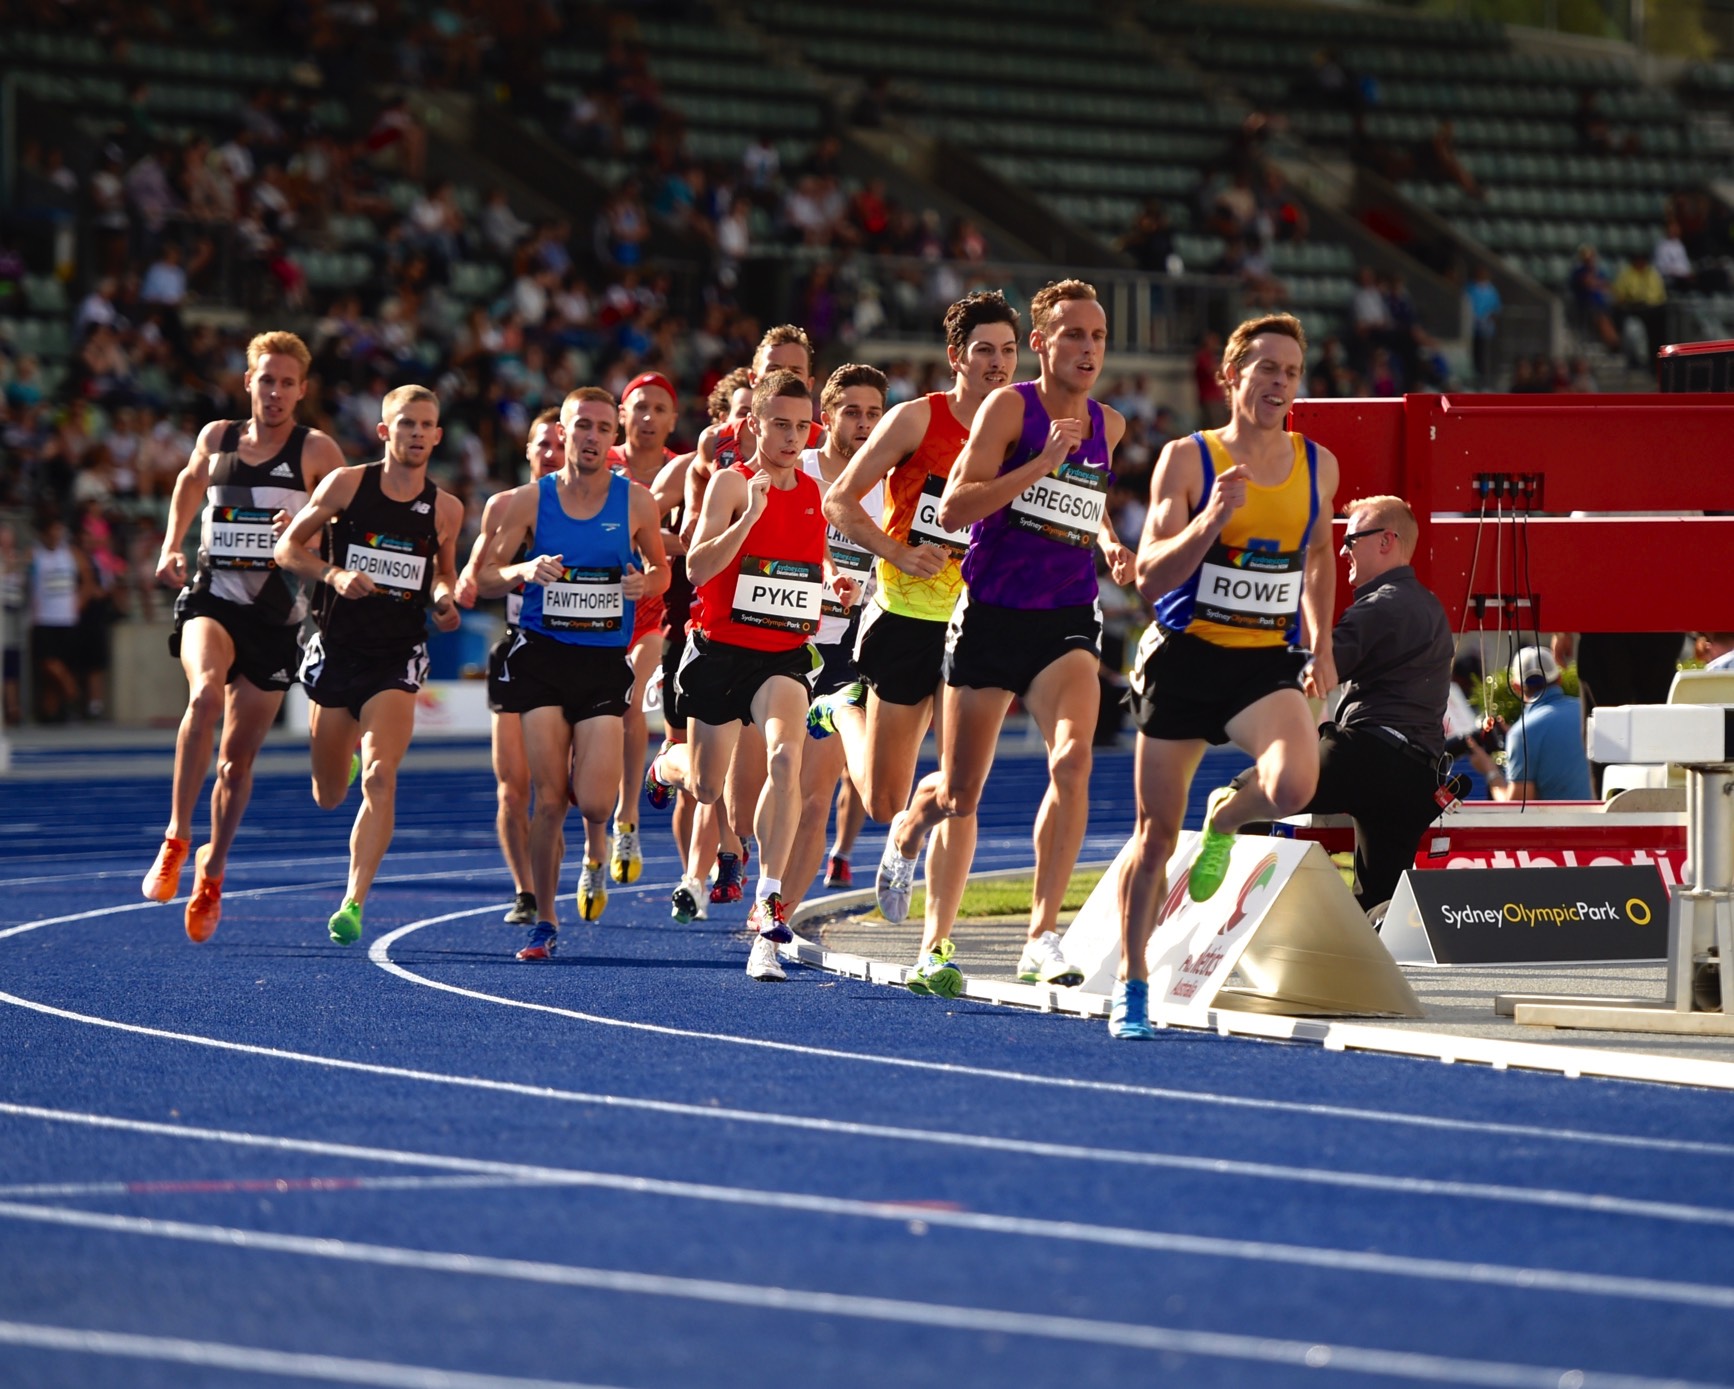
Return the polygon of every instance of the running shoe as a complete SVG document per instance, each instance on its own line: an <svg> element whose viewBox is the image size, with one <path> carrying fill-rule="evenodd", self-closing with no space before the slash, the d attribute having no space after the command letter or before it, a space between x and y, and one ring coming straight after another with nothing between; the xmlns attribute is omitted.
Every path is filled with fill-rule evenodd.
<svg viewBox="0 0 1734 1389"><path fill-rule="evenodd" d="M529 933L527 944L516 953L516 958L521 961L545 961L550 959L556 954L558 929L553 923L542 921L535 924Z"/></svg>
<svg viewBox="0 0 1734 1389"><path fill-rule="evenodd" d="M826 873L823 885L829 889L852 887L852 873L850 861L846 856L834 854L829 856Z"/></svg>
<svg viewBox="0 0 1734 1389"><path fill-rule="evenodd" d="M142 895L149 900L166 903L178 895L180 878L190 847L190 841L165 837L154 862L142 881Z"/></svg>
<svg viewBox="0 0 1734 1389"><path fill-rule="evenodd" d="M606 880L601 863L586 860L580 876L576 896L577 911L582 920L595 921L600 919L607 904Z"/></svg>
<svg viewBox="0 0 1734 1389"><path fill-rule="evenodd" d="M204 943L214 934L221 916L221 895L222 877L210 877L204 871L211 852L211 846L207 844L200 849L195 857L195 873L193 893L185 908L185 930L189 939L196 943Z"/></svg>
<svg viewBox="0 0 1734 1389"><path fill-rule="evenodd" d="M750 978L761 981L774 982L785 981L787 976L778 957L777 947L770 937L760 934L753 941L745 971Z"/></svg>
<svg viewBox="0 0 1734 1389"><path fill-rule="evenodd" d="M686 924L705 915L700 901L704 886L693 878L684 878L671 894L671 916L677 923Z"/></svg>
<svg viewBox="0 0 1734 1389"><path fill-rule="evenodd" d="M744 887L744 871L740 856L720 850L717 855L715 877L709 889L709 900L717 905L742 901Z"/></svg>
<svg viewBox="0 0 1734 1389"><path fill-rule="evenodd" d="M331 941L345 945L356 943L362 935L362 904L346 897L339 910L329 918L328 931Z"/></svg>
<svg viewBox="0 0 1734 1389"><path fill-rule="evenodd" d="M614 882L622 884L635 883L641 877L643 864L636 825L617 822L611 848L610 863L610 876Z"/></svg>
<svg viewBox="0 0 1734 1389"><path fill-rule="evenodd" d="M346 790L354 785L360 774L362 762L359 744L352 754L346 785Z"/></svg>
<svg viewBox="0 0 1734 1389"><path fill-rule="evenodd" d="M785 944L793 941L793 932L786 923L784 902L780 894L774 893L756 900L749 914L747 925L749 930L756 931L759 936L776 944Z"/></svg>
<svg viewBox="0 0 1734 1389"><path fill-rule="evenodd" d="M837 711L844 707L864 708L867 690L862 682L855 681L815 700L810 707L807 722L807 730L810 737L821 739L838 732L835 719Z"/></svg>
<svg viewBox="0 0 1734 1389"><path fill-rule="evenodd" d="M1062 953L1060 936L1050 929L1026 944L1018 965L1018 979L1023 982L1075 987L1084 981L1084 970L1066 961Z"/></svg>
<svg viewBox="0 0 1734 1389"><path fill-rule="evenodd" d="M1111 1038L1126 1040L1148 1040L1156 1038L1156 1030L1148 1020L1148 981L1141 979L1115 981L1108 1027Z"/></svg>
<svg viewBox="0 0 1734 1389"><path fill-rule="evenodd" d="M905 979L906 987L913 993L920 995L933 995L953 1000L962 992L963 976L957 966L952 962L955 951L954 943L948 938L940 940L931 952L921 959Z"/></svg>
<svg viewBox="0 0 1734 1389"><path fill-rule="evenodd" d="M1199 848L1191 866L1188 879L1188 894L1192 901L1201 903L1210 899L1221 885L1226 876L1235 836L1231 833L1218 832L1212 826L1217 812L1234 794L1234 787L1224 786L1212 792L1207 802Z"/></svg>
<svg viewBox="0 0 1734 1389"><path fill-rule="evenodd" d="M651 758L646 770L644 785L644 794L651 808L661 810L668 807L672 799L675 788L671 783L662 780L657 774L657 765L662 752L667 750L668 745L664 744L663 748Z"/></svg>
<svg viewBox="0 0 1734 1389"><path fill-rule="evenodd" d="M537 919L537 902L533 892L516 892L513 906L504 915L502 919L505 924L528 926L534 924Z"/></svg>
<svg viewBox="0 0 1734 1389"><path fill-rule="evenodd" d="M876 903L883 918L890 924L900 924L908 915L918 863L917 858L904 858L896 847L897 819L893 819L876 875L874 887Z"/></svg>

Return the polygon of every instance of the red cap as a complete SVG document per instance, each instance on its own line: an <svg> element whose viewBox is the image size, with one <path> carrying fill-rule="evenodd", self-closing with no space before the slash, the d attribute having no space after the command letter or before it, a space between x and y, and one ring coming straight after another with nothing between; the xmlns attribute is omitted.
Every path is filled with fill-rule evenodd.
<svg viewBox="0 0 1734 1389"><path fill-rule="evenodd" d="M622 405L636 390L648 385L653 385L661 388L667 393L674 408L678 409L678 394L669 379L659 372L650 371L642 373L630 381L621 395Z"/></svg>

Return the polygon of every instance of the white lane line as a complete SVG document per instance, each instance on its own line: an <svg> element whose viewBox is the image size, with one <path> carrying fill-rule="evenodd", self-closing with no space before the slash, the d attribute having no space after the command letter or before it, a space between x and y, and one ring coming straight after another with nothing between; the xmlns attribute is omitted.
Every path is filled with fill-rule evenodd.
<svg viewBox="0 0 1734 1389"><path fill-rule="evenodd" d="M915 1220L948 1228L1186 1254L1478 1284L1734 1308L1734 1289L1652 1279L1486 1264L1180 1234L954 1210L911 1204L733 1187L586 1170L256 1134L17 1105L0 1105L0 1111L60 1122L188 1140L467 1173L528 1182L590 1187L636 1194L898 1222ZM0 1214L26 1219L39 1207L0 1201Z"/></svg>
<svg viewBox="0 0 1734 1389"><path fill-rule="evenodd" d="M726 1034L707 1033L623 1020L471 990L416 974L388 959L390 944L416 930L501 909L503 902L456 911L404 925L373 942L368 957L382 968L417 985L500 1006L515 1007L597 1024L699 1041L715 1041L800 1055L1027 1085L1256 1111L1389 1124L1422 1129L1697 1155L1734 1156L1734 1144L1581 1131L1271 1099L1027 1073L919 1059L889 1057ZM579 1102L643 1108L707 1118L724 1113L711 1108L605 1096L329 1058L175 1032L72 1011L0 991L0 1002L81 1024L196 1045L378 1075ZM0 939L49 926L156 906L143 901L21 924L0 932ZM729 1110L749 1122L820 1127L826 1122ZM313 889L320 883L245 890L232 896L259 896ZM978 1141L955 1135L927 1135L927 1141L971 1144ZM377 881L420 881L448 874L416 874ZM640 884L621 893L657 890L667 884ZM902 1136L911 1131L885 1130ZM1070 1150L1093 1156L1093 1150Z"/></svg>
<svg viewBox="0 0 1734 1389"><path fill-rule="evenodd" d="M492 1278L645 1297L670 1298L747 1308L763 1313L795 1313L1188 1354L1203 1357L1372 1374L1410 1380L1519 1389L1711 1389L1683 1381L1292 1340L1237 1333L1216 1333L1066 1316L808 1290L392 1246L175 1221L154 1221L58 1208L24 1207L27 1217L71 1227L410 1270Z"/></svg>
<svg viewBox="0 0 1734 1389"><path fill-rule="evenodd" d="M20 1184L0 1186L0 1200L28 1200L92 1197L159 1197L249 1195L262 1193L288 1195L322 1195L358 1191L384 1191L459 1190L571 1184L524 1177L481 1175L476 1176L408 1177L369 1176L191 1180L177 1179Z"/></svg>
<svg viewBox="0 0 1734 1389"><path fill-rule="evenodd" d="M1273 1100L1123 1083L1043 1075L921 1059L885 1056L730 1034L710 1033L621 1019L469 989L419 974L390 959L390 946L413 932L472 914L458 911L406 924L376 939L369 948L369 959L383 970L420 986L496 1005L561 1016L588 1023L686 1039L729 1044L820 1058L1031 1085L1307 1116L1375 1122L1454 1132L1481 1133L1532 1140L1575 1142L1719 1157L1734 1157L1734 1144L1571 1130L1301 1102Z"/></svg>
<svg viewBox="0 0 1734 1389"><path fill-rule="evenodd" d="M317 1354L276 1351L260 1347L0 1320L0 1344L107 1357L164 1362L247 1373L400 1389L605 1389L598 1385L494 1375Z"/></svg>

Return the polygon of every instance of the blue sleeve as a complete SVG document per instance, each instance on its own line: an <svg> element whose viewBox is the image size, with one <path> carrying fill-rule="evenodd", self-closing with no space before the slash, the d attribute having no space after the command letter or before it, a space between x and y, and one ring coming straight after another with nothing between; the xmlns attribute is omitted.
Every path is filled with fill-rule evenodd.
<svg viewBox="0 0 1734 1389"><path fill-rule="evenodd" d="M1509 781L1514 783L1533 779L1529 775L1526 731L1526 718L1530 709L1526 706L1518 721L1509 731L1507 742L1507 754L1506 773Z"/></svg>

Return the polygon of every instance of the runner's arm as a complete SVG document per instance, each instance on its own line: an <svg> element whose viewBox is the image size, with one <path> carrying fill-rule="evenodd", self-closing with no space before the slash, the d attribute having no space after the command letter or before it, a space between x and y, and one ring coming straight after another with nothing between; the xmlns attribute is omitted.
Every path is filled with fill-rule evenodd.
<svg viewBox="0 0 1734 1389"><path fill-rule="evenodd" d="M939 547L910 546L889 537L862 504L862 499L917 450L931 420L931 404L925 397L897 405L880 419L865 442L826 491L823 505L826 519L851 542L902 568L910 552ZM942 551L934 572L943 567L945 557Z"/></svg>
<svg viewBox="0 0 1734 1389"><path fill-rule="evenodd" d="M718 474L708 488L687 560L689 578L695 587L708 582L735 561L756 518L750 504L750 485L743 475L731 469ZM762 479L768 487L767 475L757 474L755 480Z"/></svg>
<svg viewBox="0 0 1734 1389"><path fill-rule="evenodd" d="M1318 452L1317 491L1318 512L1307 550L1301 612L1301 644L1312 653L1311 677L1318 688L1328 691L1338 683L1334 654L1332 628L1337 572L1333 529L1330 523L1339 476L1338 460L1327 448L1319 447Z"/></svg>
<svg viewBox="0 0 1734 1389"><path fill-rule="evenodd" d="M999 388L989 395L975 419L963 451L952 468L937 512L941 524L952 530L981 520L1004 507L1033 481L1050 472L1074 450L1081 437L1082 422L1074 420L1054 420L1047 446L1032 459L1002 476L1000 470L1022 432L1024 413L1023 396L1009 388Z"/></svg>
<svg viewBox="0 0 1734 1389"><path fill-rule="evenodd" d="M200 433L193 450L175 482L156 571L157 581L164 585L178 587L185 584L187 576L183 546L186 533L204 500L210 484L210 457L221 438L226 422L213 420Z"/></svg>
<svg viewBox="0 0 1734 1389"><path fill-rule="evenodd" d="M463 502L455 495L440 489L436 497L436 522L439 544L435 559L435 575L430 591L430 608L435 625L442 633L457 630L463 618L455 601L457 541L463 525L465 510Z"/></svg>
<svg viewBox="0 0 1734 1389"><path fill-rule="evenodd" d="M309 502L297 515L275 545L274 558L279 568L304 580L327 582L343 597L360 597L375 592L372 576L344 569L322 559L314 548L324 527L339 516L353 500L362 471L343 469L329 475L317 488Z"/></svg>
<svg viewBox="0 0 1734 1389"><path fill-rule="evenodd" d="M631 518L633 529L633 544L643 563L642 584L638 592L627 596L635 600L653 598L666 591L671 577L671 570L663 547L660 520L652 494L640 484L633 483L630 493Z"/></svg>
<svg viewBox="0 0 1734 1389"><path fill-rule="evenodd" d="M500 597L521 583L546 582L557 576L556 557L532 556L519 563L512 562L519 545L533 536L539 495L536 483L530 483L500 494L490 501L484 513L484 535L488 542L486 550L475 563L477 591L484 598ZM497 504L501 505L495 528L488 532L487 513Z"/></svg>
<svg viewBox="0 0 1734 1389"><path fill-rule="evenodd" d="M1202 466L1196 447L1187 440L1175 440L1165 445L1153 475L1151 500L1134 567L1137 586L1144 599L1153 602L1188 579L1197 570L1234 508L1224 486L1212 487L1208 503L1194 516L1204 486ZM1228 469L1218 481L1226 481L1238 469Z"/></svg>

